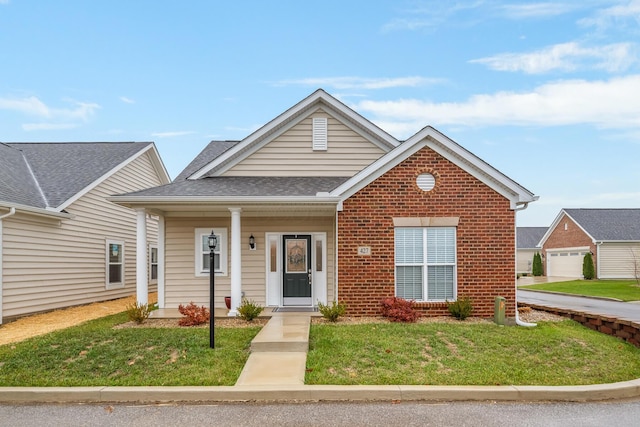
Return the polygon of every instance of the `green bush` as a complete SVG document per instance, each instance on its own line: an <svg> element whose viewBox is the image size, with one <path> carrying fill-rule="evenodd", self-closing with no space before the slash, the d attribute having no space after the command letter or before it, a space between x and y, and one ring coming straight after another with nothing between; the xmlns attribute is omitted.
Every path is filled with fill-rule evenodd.
<svg viewBox="0 0 640 427"><path fill-rule="evenodd" d="M464 296L457 299L456 301L450 302L447 301L447 306L449 311L456 319L460 320L464 320L472 314L473 308L471 300L468 296Z"/></svg>
<svg viewBox="0 0 640 427"><path fill-rule="evenodd" d="M594 279L595 275L595 271L594 264L592 256L590 252L589 252L585 254L583 261L583 266L582 273L585 280L590 280Z"/></svg>
<svg viewBox="0 0 640 427"><path fill-rule="evenodd" d="M137 302L133 302L126 307L126 312L129 320L141 324L148 319L153 308L153 306L146 304L138 304Z"/></svg>
<svg viewBox="0 0 640 427"><path fill-rule="evenodd" d="M263 307L252 300L249 300L243 297L241 304L237 309L239 317L243 318L244 320L251 321L259 316L263 312Z"/></svg>
<svg viewBox="0 0 640 427"><path fill-rule="evenodd" d="M346 311L346 304L334 301L330 305L326 305L318 301L318 308L323 317L328 320L332 322L336 322L339 317L344 315Z"/></svg>
<svg viewBox="0 0 640 427"><path fill-rule="evenodd" d="M532 267L532 275L535 276L542 276L543 274L543 269L541 256L539 252L537 252L534 255Z"/></svg>

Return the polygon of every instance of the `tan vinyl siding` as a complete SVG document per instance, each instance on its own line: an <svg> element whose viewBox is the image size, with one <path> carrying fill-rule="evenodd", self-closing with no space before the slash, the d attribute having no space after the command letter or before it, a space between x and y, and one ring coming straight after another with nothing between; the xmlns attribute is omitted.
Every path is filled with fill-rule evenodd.
<svg viewBox="0 0 640 427"><path fill-rule="evenodd" d="M598 259L599 267L599 279L632 279L640 277L640 243L635 243L603 243L599 248L599 255Z"/></svg>
<svg viewBox="0 0 640 427"><path fill-rule="evenodd" d="M3 318L11 318L26 314L127 296L136 293L136 211L106 201L105 197L161 184L147 154L144 154L81 197L66 209L75 218L60 220L50 220L18 214L3 220ZM106 239L125 241L125 287L106 290ZM157 243L158 227L156 218L147 219L147 239L149 243ZM149 291L156 291L154 284Z"/></svg>
<svg viewBox="0 0 640 427"><path fill-rule="evenodd" d="M252 299L262 305L266 305L266 272L265 233L302 233L325 232L327 236L327 293L329 302L334 298L335 231L333 217L285 217L281 218L267 217L263 218L241 217L242 238L242 290L247 298ZM230 250L231 233L230 226L230 218L187 218L168 217L165 219L166 239L165 308L177 308L179 304L186 304L193 302L198 305L209 306L209 276L198 277L195 274L195 228L226 228L228 233L228 250ZM230 295L230 276L215 275L215 307L224 307L224 297ZM257 250L250 250L248 242L251 234L256 238ZM231 257L229 252L227 272L230 272Z"/></svg>
<svg viewBox="0 0 640 427"><path fill-rule="evenodd" d="M224 173L223 176L342 176L349 177L354 175L385 154L384 150L369 141L334 118L323 112L317 112L299 123ZM314 117L328 117L328 147L326 151L314 151L312 145L312 121Z"/></svg>
<svg viewBox="0 0 640 427"><path fill-rule="evenodd" d="M523 274L524 273L531 274L532 272L533 257L536 252L540 252L539 250L531 249L517 249L517 273Z"/></svg>

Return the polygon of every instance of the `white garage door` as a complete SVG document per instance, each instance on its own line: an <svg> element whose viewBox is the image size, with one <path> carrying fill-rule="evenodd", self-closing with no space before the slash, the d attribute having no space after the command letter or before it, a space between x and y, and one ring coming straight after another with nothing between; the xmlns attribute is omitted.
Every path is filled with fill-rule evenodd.
<svg viewBox="0 0 640 427"><path fill-rule="evenodd" d="M573 277L577 278L582 277L582 269L584 256L587 251L581 251L575 250L573 251L566 251L548 252L547 269L547 276L564 277Z"/></svg>

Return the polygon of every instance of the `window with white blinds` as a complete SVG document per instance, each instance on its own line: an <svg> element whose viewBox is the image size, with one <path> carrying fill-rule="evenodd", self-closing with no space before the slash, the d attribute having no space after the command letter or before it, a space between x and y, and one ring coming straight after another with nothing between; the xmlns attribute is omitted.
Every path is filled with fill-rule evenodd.
<svg viewBox="0 0 640 427"><path fill-rule="evenodd" d="M415 227L395 228L396 296L407 299L421 301L442 301L455 299L456 255L456 227L427 227L423 228Z"/></svg>

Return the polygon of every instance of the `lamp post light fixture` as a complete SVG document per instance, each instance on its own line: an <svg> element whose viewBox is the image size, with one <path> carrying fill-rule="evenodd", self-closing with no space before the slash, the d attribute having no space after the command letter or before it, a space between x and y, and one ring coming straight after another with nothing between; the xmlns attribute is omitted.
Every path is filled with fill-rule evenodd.
<svg viewBox="0 0 640 427"><path fill-rule="evenodd" d="M208 238L208 244L210 251L210 261L209 265L210 275L210 348L215 349L215 332L214 309L214 295L215 273L214 256L214 252L218 244L217 237L212 229L212 231Z"/></svg>

